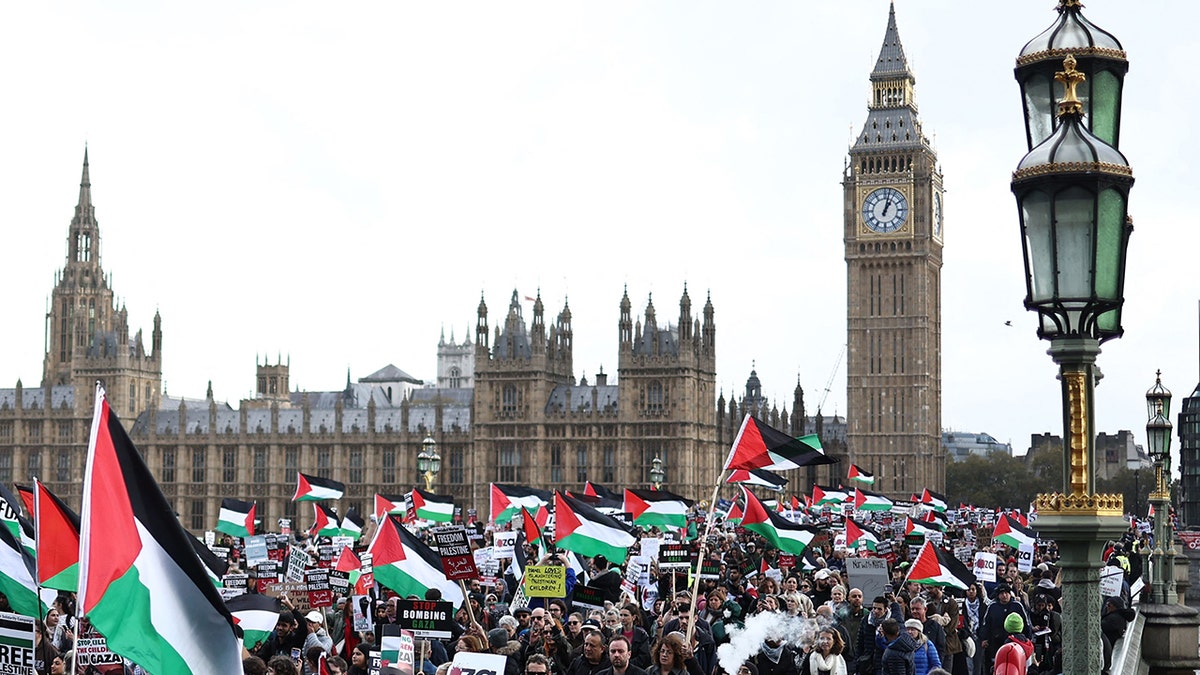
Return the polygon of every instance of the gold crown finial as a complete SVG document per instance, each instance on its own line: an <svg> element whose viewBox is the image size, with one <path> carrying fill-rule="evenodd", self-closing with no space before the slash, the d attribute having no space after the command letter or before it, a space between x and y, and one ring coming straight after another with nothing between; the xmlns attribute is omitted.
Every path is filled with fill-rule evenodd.
<svg viewBox="0 0 1200 675"><path fill-rule="evenodd" d="M1087 78L1085 74L1076 70L1076 59L1069 53L1063 61L1064 71L1055 72L1055 80L1064 84L1065 89L1063 98L1059 103L1059 116L1070 113L1081 113L1082 105L1076 94L1076 86Z"/></svg>
<svg viewBox="0 0 1200 675"><path fill-rule="evenodd" d="M1059 0L1058 10L1061 11L1069 9L1078 9L1083 7L1081 0Z"/></svg>

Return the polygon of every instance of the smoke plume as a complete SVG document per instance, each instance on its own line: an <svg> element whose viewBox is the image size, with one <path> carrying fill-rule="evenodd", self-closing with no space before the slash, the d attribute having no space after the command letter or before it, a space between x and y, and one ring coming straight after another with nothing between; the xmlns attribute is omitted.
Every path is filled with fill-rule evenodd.
<svg viewBox="0 0 1200 675"><path fill-rule="evenodd" d="M721 670L728 675L735 675L742 664L757 654L762 648L765 640L779 640L799 649L811 645L818 630L818 620L786 615L781 612L763 612L748 617L743 628L731 627L729 631L730 641L718 647L717 656Z"/></svg>

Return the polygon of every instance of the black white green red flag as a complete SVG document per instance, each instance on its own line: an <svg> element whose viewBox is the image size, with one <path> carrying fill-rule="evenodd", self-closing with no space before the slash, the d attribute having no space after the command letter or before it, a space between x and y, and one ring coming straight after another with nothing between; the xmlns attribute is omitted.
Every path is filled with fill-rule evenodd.
<svg viewBox="0 0 1200 675"><path fill-rule="evenodd" d="M782 491L789 481L785 478L768 470L760 469L738 469L731 472L726 482L733 483L742 483L762 487L774 491Z"/></svg>
<svg viewBox="0 0 1200 675"><path fill-rule="evenodd" d="M814 485L813 489L812 502L813 506L819 506L840 504L852 500L853 496L844 489Z"/></svg>
<svg viewBox="0 0 1200 675"><path fill-rule="evenodd" d="M173 511L114 413L110 410L102 388L97 385L84 485L81 520L78 604L83 615L106 637L108 648L156 675L235 673L241 668L241 655L231 616Z"/></svg>
<svg viewBox="0 0 1200 675"><path fill-rule="evenodd" d="M404 527L393 516L387 516L381 521L368 549L372 556L374 577L377 582L404 597L413 596L424 599L426 590L437 588L442 592L443 600L452 602L456 608L462 604L464 597L459 585L447 579L443 570L440 556Z"/></svg>
<svg viewBox="0 0 1200 675"><path fill-rule="evenodd" d="M932 491L926 488L923 492L919 502L930 506L940 512L946 511L948 506L944 496L938 493Z"/></svg>
<svg viewBox="0 0 1200 675"><path fill-rule="evenodd" d="M784 553L800 555L817 535L819 531L806 525L795 524L770 510L752 493L743 486L742 490L745 507L741 526L762 536L769 542Z"/></svg>
<svg viewBox="0 0 1200 675"><path fill-rule="evenodd" d="M519 509L524 508L528 510L541 520L539 512L549 508L553 500L553 494L549 491L517 485L511 485L492 483L490 487L490 517L493 522L498 525L506 523L519 514Z"/></svg>
<svg viewBox="0 0 1200 675"><path fill-rule="evenodd" d="M873 485L875 481L875 475L862 469L855 464L851 464L848 474L848 479L858 481L869 485Z"/></svg>
<svg viewBox="0 0 1200 675"><path fill-rule="evenodd" d="M910 567L906 580L926 585L948 586L964 590L976 582L975 575L961 562L952 555L936 547L932 542L926 541Z"/></svg>
<svg viewBox="0 0 1200 675"><path fill-rule="evenodd" d="M19 542L15 539L8 528L0 527L0 590L8 599L13 612L27 616L38 617L45 616L46 607L39 597L36 576L36 563Z"/></svg>
<svg viewBox="0 0 1200 675"><path fill-rule="evenodd" d="M314 513L314 523L308 530L311 535L319 537L331 537L340 535L339 519L335 511L331 508L315 502L313 503Z"/></svg>
<svg viewBox="0 0 1200 675"><path fill-rule="evenodd" d="M374 512L377 521L382 519L385 515L397 515L403 517L406 512L406 498L402 496L393 496L376 493L374 503L375 503Z"/></svg>
<svg viewBox="0 0 1200 675"><path fill-rule="evenodd" d="M938 528L926 522L914 519L906 516L905 535L922 536L927 538L935 533L941 533Z"/></svg>
<svg viewBox="0 0 1200 675"><path fill-rule="evenodd" d="M351 507L341 521L339 525L339 535L349 537L356 541L360 538L365 524L365 520L358 512L357 508Z"/></svg>
<svg viewBox="0 0 1200 675"><path fill-rule="evenodd" d="M1034 548L1038 537L1036 531L1030 528L1022 526L1015 518L1008 514L1003 514L996 524L993 534L993 540L1003 543L1015 549L1019 549L1023 546L1027 548Z"/></svg>
<svg viewBox="0 0 1200 675"><path fill-rule="evenodd" d="M634 524L644 527L657 527L661 529L686 527L688 511L694 502L681 496L662 490L626 489L624 500L624 511L631 514Z"/></svg>
<svg viewBox="0 0 1200 675"><path fill-rule="evenodd" d="M73 592L78 591L79 516L39 481L35 479L34 488L34 521L38 553L36 557L39 584L44 587Z"/></svg>
<svg viewBox="0 0 1200 675"><path fill-rule="evenodd" d="M254 536L255 532L254 522L256 517L256 503L229 498L224 498L221 505L218 520L215 530L236 537L245 537Z"/></svg>
<svg viewBox="0 0 1200 675"><path fill-rule="evenodd" d="M836 463L841 460L826 455L816 434L795 438L747 414L736 436L724 466L724 470L739 469L765 469L773 471L783 471L808 466Z"/></svg>
<svg viewBox="0 0 1200 675"><path fill-rule="evenodd" d="M455 506L452 497L438 495L418 488L412 491L411 496L416 518L439 522L452 522Z"/></svg>
<svg viewBox="0 0 1200 675"><path fill-rule="evenodd" d="M893 501L889 498L882 494L856 488L854 496L854 505L856 510L863 511L890 511L893 506Z"/></svg>
<svg viewBox="0 0 1200 675"><path fill-rule="evenodd" d="M243 631L243 641L246 648L250 649L267 639L278 623L281 607L279 598L257 593L245 593L226 600L226 606L232 614L234 621Z"/></svg>
<svg viewBox="0 0 1200 675"><path fill-rule="evenodd" d="M555 540L559 547L586 557L602 555L615 562L625 560L628 550L636 541L629 527L579 500L555 491Z"/></svg>
<svg viewBox="0 0 1200 675"><path fill-rule="evenodd" d="M297 473L297 489L291 501L320 501L341 499L346 487L340 482L327 478Z"/></svg>

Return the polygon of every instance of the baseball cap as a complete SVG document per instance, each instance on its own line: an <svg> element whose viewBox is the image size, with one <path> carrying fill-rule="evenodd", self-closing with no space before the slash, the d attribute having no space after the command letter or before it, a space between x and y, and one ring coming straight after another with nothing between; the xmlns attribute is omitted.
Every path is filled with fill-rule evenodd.
<svg viewBox="0 0 1200 675"><path fill-rule="evenodd" d="M319 611L315 610L311 610L305 617L306 621L314 623L322 623L323 619L322 615Z"/></svg>

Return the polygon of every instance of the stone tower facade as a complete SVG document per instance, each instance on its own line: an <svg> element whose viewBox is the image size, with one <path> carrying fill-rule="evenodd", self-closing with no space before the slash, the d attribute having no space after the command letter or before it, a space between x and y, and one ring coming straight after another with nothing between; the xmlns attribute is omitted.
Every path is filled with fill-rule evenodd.
<svg viewBox="0 0 1200 675"><path fill-rule="evenodd" d="M156 311L150 346L145 345L141 331L131 338L126 307L117 305L101 262L101 238L92 200L88 156L85 151L78 203L68 231L66 264L57 276L46 321L46 346L42 387L73 385L78 398L76 404L90 411L96 380L104 384L111 406L120 414L131 416L158 403L162 369L161 353L162 343L161 318Z"/></svg>
<svg viewBox="0 0 1200 675"><path fill-rule="evenodd" d="M474 374L475 350L468 335L461 344L455 342L453 328L448 342L445 338L444 331L439 340L437 354L437 384L438 388L457 389L474 387Z"/></svg>
<svg viewBox="0 0 1200 675"><path fill-rule="evenodd" d="M940 275L943 247L942 180L935 153L922 129L915 98L915 79L905 58L892 6L880 55L870 76L871 96L866 123L851 149L844 177L844 237L848 287L848 391L847 440L850 461L877 476L876 489L905 498L925 487L943 492L945 479L945 454L940 445L941 393L941 306Z"/></svg>

